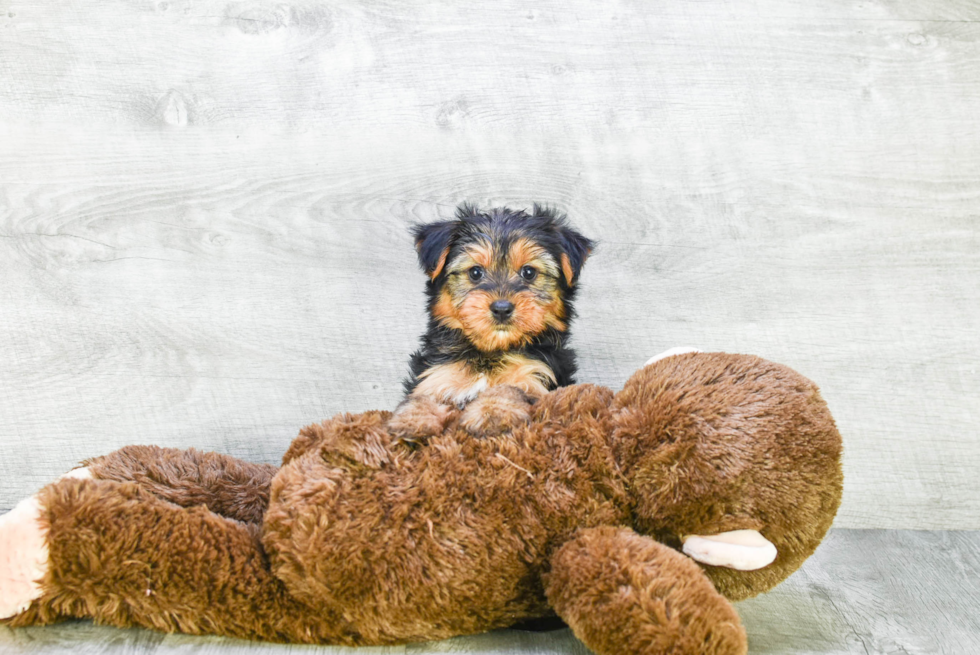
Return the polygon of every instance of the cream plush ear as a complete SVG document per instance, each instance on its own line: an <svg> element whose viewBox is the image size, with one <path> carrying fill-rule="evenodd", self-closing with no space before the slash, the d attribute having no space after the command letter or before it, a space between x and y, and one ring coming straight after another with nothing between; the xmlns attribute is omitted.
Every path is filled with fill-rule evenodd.
<svg viewBox="0 0 980 655"><path fill-rule="evenodd" d="M654 356L645 362L644 367L667 357L688 353L699 353L703 351L692 347L675 347Z"/></svg>
<svg viewBox="0 0 980 655"><path fill-rule="evenodd" d="M745 571L756 570L771 564L777 556L777 548L756 530L737 530L718 534L703 536L689 535L682 538L683 552L697 561L714 566L720 566Z"/></svg>

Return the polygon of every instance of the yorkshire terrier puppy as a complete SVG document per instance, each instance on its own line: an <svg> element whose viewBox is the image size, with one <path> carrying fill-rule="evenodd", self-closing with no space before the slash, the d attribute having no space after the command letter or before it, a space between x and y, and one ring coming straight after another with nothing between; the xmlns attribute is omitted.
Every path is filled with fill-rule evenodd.
<svg viewBox="0 0 980 655"><path fill-rule="evenodd" d="M578 275L594 245L592 241L572 229L558 212L535 205L530 213L502 208L480 211L466 204L458 209L455 219L417 226L413 230L420 265L428 276L427 288L429 321L420 349L411 356L409 377L405 382L406 397L393 416L388 427L402 439L416 442L441 433L449 421L456 420L470 433L499 434L527 420L531 404L551 389L574 383L576 365L574 352L566 347Z"/></svg>

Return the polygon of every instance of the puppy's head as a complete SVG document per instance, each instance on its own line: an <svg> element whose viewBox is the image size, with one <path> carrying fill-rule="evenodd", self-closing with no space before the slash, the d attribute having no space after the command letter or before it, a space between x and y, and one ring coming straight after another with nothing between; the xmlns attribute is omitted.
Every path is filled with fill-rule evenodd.
<svg viewBox="0 0 980 655"><path fill-rule="evenodd" d="M564 217L553 210L535 205L531 212L497 208L484 212L463 204L453 220L415 226L413 231L420 263L428 276L429 309L434 320L446 327L460 330L477 349L486 352L506 350L525 344L549 328L565 332L572 315L571 303L579 273L593 247L593 242L569 227Z"/></svg>

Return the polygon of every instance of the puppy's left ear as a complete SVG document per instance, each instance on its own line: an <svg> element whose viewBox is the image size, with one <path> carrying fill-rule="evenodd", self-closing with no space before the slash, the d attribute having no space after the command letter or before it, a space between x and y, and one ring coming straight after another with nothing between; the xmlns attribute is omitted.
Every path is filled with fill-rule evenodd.
<svg viewBox="0 0 980 655"><path fill-rule="evenodd" d="M564 227L559 230L559 237L564 251L561 256L561 264L564 277L568 286L573 286L586 260L594 247L594 242L569 227Z"/></svg>
<svg viewBox="0 0 980 655"><path fill-rule="evenodd" d="M586 260L595 246L595 242L587 238L563 223L559 223L557 232L562 251L560 258L561 267L566 282L569 287L573 286Z"/></svg>
<svg viewBox="0 0 980 655"><path fill-rule="evenodd" d="M413 226L412 231L420 265L432 281L442 272L449 251L450 241L454 228L459 221L442 221L434 223L417 225Z"/></svg>
<svg viewBox="0 0 980 655"><path fill-rule="evenodd" d="M568 226L565 215L560 213L555 209L534 203L532 211L532 216L537 219L542 219L551 223L556 233L561 251L560 260L563 275L567 285L571 288L577 278L586 260L596 245L594 241L589 239Z"/></svg>

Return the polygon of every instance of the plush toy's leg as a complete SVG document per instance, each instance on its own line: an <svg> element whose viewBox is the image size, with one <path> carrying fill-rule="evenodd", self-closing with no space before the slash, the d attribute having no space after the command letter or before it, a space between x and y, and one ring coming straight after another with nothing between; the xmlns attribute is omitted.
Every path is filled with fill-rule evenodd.
<svg viewBox="0 0 980 655"><path fill-rule="evenodd" d="M63 479L41 490L28 504L27 511L0 528L0 577L7 586L1 588L6 616L15 613L9 624L15 626L46 623L68 615L122 627L135 625L167 631L304 642L343 641L333 617L315 614L293 599L269 569L256 526L220 517L201 506L184 509L147 493L134 484L92 479ZM25 570L30 577L40 575L40 582L25 590L9 586L11 578L23 578ZM14 552L8 537L15 534L34 550Z"/></svg>
<svg viewBox="0 0 980 655"><path fill-rule="evenodd" d="M626 528L605 527L581 530L552 557L552 569L545 580L548 599L557 613L586 645L598 655L618 655L622 653L690 655L742 655L747 652L746 636L737 614L731 604L717 592L698 566L687 557L651 539Z"/></svg>
<svg viewBox="0 0 980 655"><path fill-rule="evenodd" d="M45 573L48 555L47 548L39 522L40 508L35 496L22 501L12 510L0 518L0 618L8 618L26 610L34 599L41 595L39 580Z"/></svg>
<svg viewBox="0 0 980 655"><path fill-rule="evenodd" d="M268 505L270 483L278 468L272 465L248 463L223 454L193 450L182 450L152 446L128 446L109 454L85 462L88 473L96 479L134 482L142 489L183 507L204 505L217 514L245 522L259 523ZM86 469L77 469L68 475L78 475Z"/></svg>

